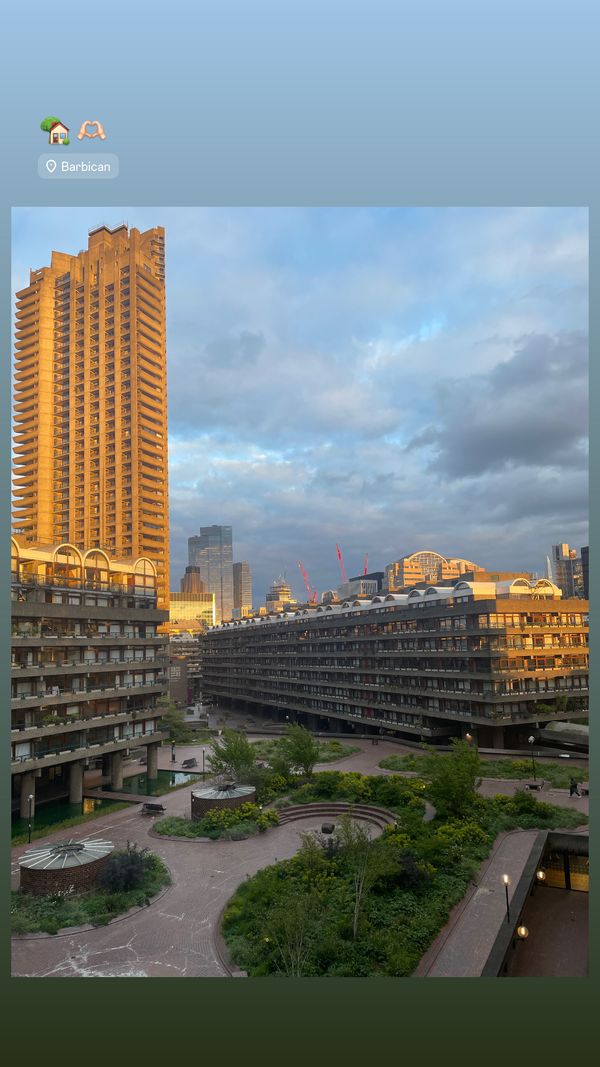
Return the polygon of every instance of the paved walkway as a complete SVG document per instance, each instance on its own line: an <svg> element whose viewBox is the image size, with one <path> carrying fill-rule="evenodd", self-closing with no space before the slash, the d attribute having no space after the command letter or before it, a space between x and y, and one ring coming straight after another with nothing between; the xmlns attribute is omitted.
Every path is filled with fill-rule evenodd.
<svg viewBox="0 0 600 1067"><path fill-rule="evenodd" d="M310 817L305 822L274 827L264 834L241 842L181 842L149 836L154 820L141 816L138 803L124 810L108 814L69 831L75 840L93 837L108 838L121 848L130 841L157 851L172 872L174 883L155 904L108 926L50 937L36 936L13 939L13 976L94 977L126 976L222 977L227 973L219 957L216 934L222 910L241 882L263 867L292 856L300 846L300 833L320 826L320 821ZM320 769L358 770L364 773L386 773L376 766L383 757L403 752L399 746L382 742L378 745L356 741L362 751L333 764L321 765ZM190 790L197 787L196 783L161 797L169 814L189 814ZM174 768L167 747L159 753L160 768L181 770L181 759L202 754L201 746L176 746L177 761ZM544 799L588 813L588 798L568 798L568 790L543 793ZM18 857L27 849L26 845L13 849L12 886L18 886ZM526 848L528 832L514 835L523 840L512 858L515 865ZM495 781L493 792L505 792L524 785ZM38 843L65 838L64 830L44 837ZM481 893L478 906L491 897Z"/></svg>
<svg viewBox="0 0 600 1067"><path fill-rule="evenodd" d="M509 904L538 834L538 830L510 832L501 840L489 859L473 893L464 899L454 912L447 927L442 931L417 968L415 977L480 977L498 933L506 919L506 893L502 878L503 874L510 875Z"/></svg>

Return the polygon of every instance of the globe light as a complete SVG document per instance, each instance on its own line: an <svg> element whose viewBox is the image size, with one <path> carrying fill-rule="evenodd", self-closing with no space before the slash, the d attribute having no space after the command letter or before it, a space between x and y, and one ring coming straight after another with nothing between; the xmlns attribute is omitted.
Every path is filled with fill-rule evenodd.
<svg viewBox="0 0 600 1067"><path fill-rule="evenodd" d="M546 879L546 873L543 869L539 869L536 873L536 877L538 882L543 883Z"/></svg>
<svg viewBox="0 0 600 1067"><path fill-rule="evenodd" d="M528 927L521 925L517 928L517 933L518 937L522 940L526 940L529 935Z"/></svg>

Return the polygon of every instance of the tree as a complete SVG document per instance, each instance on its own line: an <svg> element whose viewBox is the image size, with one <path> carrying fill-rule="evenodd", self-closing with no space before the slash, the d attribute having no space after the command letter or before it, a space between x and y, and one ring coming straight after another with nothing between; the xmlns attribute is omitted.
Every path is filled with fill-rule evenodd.
<svg viewBox="0 0 600 1067"><path fill-rule="evenodd" d="M169 731L169 740L177 744L186 744L191 738L192 734L189 724L186 723L184 713L172 703L168 701L164 702L158 701L163 704L164 710L162 716L162 720L164 727Z"/></svg>
<svg viewBox="0 0 600 1067"><path fill-rule="evenodd" d="M301 770L306 777L310 777L319 756L319 744L303 726L290 723L287 727L285 736L281 743L284 756L291 766Z"/></svg>
<svg viewBox="0 0 600 1067"><path fill-rule="evenodd" d="M430 750L426 773L430 780L430 794L432 802L438 811L446 815L461 816L468 812L476 799L476 782L480 767L478 753L464 740L452 739L452 752L446 755Z"/></svg>
<svg viewBox="0 0 600 1067"><path fill-rule="evenodd" d="M40 124L41 130L45 132L49 132L52 126L61 120L55 116L47 116Z"/></svg>
<svg viewBox="0 0 600 1067"><path fill-rule="evenodd" d="M340 818L337 834L341 861L350 873L354 890L353 907L353 940L357 937L360 914L366 892L380 874L379 856L374 848L372 839L366 826L351 819L347 814Z"/></svg>
<svg viewBox="0 0 600 1067"><path fill-rule="evenodd" d="M214 741L212 751L208 757L208 763L212 772L217 775L228 775L239 781L245 781L256 773L256 757L253 747L244 734L230 729L225 729L222 736Z"/></svg>
<svg viewBox="0 0 600 1067"><path fill-rule="evenodd" d="M302 977L311 946L308 938L308 934L315 915L318 914L318 902L314 893L306 893L289 898L271 911L267 929L268 937L275 945L285 974L290 977Z"/></svg>

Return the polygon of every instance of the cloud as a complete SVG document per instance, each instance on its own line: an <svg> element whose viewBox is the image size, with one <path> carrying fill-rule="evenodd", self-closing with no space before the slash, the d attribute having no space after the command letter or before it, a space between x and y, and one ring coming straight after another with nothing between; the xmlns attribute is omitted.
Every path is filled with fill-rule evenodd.
<svg viewBox="0 0 600 1067"><path fill-rule="evenodd" d="M541 569L553 541L587 544L587 212L579 208L332 209L71 208L15 209L13 232L14 287L27 285L29 268L47 263L51 248L76 252L86 244L86 230L101 221L113 226L123 219L143 230L158 223L166 229L171 548L174 589L187 561L187 540L202 524L232 524L235 558L249 560L254 576L257 604L276 574L285 571L299 597L304 591L297 562L301 558L318 590L333 587L340 579L334 544L341 544L348 573L360 573L366 551L373 570L408 552L427 547L502 569Z"/></svg>
<svg viewBox="0 0 600 1067"><path fill-rule="evenodd" d="M470 477L507 467L532 466L565 470L585 468L587 459L588 379L587 339L581 331L552 336L535 335L520 339L512 358L496 365L488 374L443 381L436 389L437 421L413 437L407 448L427 448L432 452L431 469L451 478Z"/></svg>

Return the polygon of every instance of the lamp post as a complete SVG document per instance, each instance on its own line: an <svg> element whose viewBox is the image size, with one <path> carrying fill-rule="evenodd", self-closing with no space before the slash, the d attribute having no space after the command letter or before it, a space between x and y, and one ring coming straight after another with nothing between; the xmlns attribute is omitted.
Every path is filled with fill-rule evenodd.
<svg viewBox="0 0 600 1067"><path fill-rule="evenodd" d="M32 826L33 806L34 798L34 794L28 794L28 843L31 844Z"/></svg>
<svg viewBox="0 0 600 1067"><path fill-rule="evenodd" d="M173 740L171 743L171 762L174 763L176 762L176 758L175 743Z"/></svg>
<svg viewBox="0 0 600 1067"><path fill-rule="evenodd" d="M509 897L508 888L510 884L510 878L508 874L504 874L502 877L505 889L506 903L506 909L507 923L510 923L510 912Z"/></svg>
<svg viewBox="0 0 600 1067"><path fill-rule="evenodd" d="M534 757L533 748L531 750L532 767L533 777L534 781L536 781L536 774L535 761ZM535 738L532 734L528 739L528 743L532 746L535 742Z"/></svg>
<svg viewBox="0 0 600 1067"><path fill-rule="evenodd" d="M205 772L205 750L203 747L202 752L202 772L203 778L204 780Z"/></svg>

